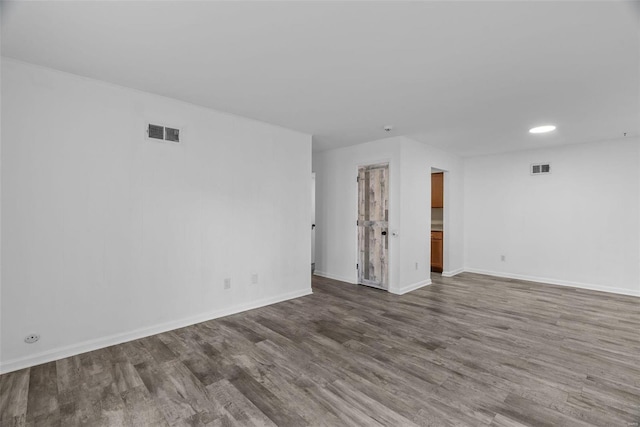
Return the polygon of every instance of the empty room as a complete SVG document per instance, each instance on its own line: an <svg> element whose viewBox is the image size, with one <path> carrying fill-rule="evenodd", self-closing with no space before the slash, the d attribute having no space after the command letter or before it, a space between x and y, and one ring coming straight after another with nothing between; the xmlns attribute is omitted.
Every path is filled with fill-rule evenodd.
<svg viewBox="0 0 640 427"><path fill-rule="evenodd" d="M0 426L34 426L640 426L640 1L90 1L1 1L0 128Z"/></svg>

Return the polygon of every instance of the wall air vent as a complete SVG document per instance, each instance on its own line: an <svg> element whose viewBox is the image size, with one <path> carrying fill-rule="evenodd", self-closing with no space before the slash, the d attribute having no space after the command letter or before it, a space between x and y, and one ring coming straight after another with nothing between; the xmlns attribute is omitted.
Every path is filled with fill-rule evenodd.
<svg viewBox="0 0 640 427"><path fill-rule="evenodd" d="M540 164L532 164L530 170L530 174L532 175L536 175L547 174L551 173L550 164L551 163L544 163Z"/></svg>
<svg viewBox="0 0 640 427"><path fill-rule="evenodd" d="M180 133L179 129L166 127L165 130L165 140L173 142L180 142Z"/></svg>
<svg viewBox="0 0 640 427"><path fill-rule="evenodd" d="M150 124L149 123L147 132L149 138L158 139L163 140L164 138L164 128L165 127L156 125Z"/></svg>
<svg viewBox="0 0 640 427"><path fill-rule="evenodd" d="M179 143L181 139L181 132L179 128L165 127L161 125L148 124L147 133L148 138Z"/></svg>

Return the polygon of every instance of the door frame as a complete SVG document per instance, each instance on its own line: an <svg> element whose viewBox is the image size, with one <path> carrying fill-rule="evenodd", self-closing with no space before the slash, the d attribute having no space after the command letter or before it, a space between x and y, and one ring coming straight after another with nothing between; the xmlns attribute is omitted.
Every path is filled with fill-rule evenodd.
<svg viewBox="0 0 640 427"><path fill-rule="evenodd" d="M352 181L353 197L353 222L354 226L353 230L354 254L354 278L352 283L377 289L388 291L392 288L391 280L393 276L393 272L392 268L393 264L392 249L394 245L395 230L392 231L392 219L395 214L392 209L393 192L390 184L391 180L393 165L393 161L389 156L382 158L374 158L367 160L359 160L353 164L353 170L354 172ZM357 226L359 205L358 194L358 184L357 180L360 168L381 164L388 164L388 185L389 195L388 202L389 206L388 219L388 245L387 254L388 258L387 263L387 288L376 287L359 283L358 271L355 267L359 262L358 224Z"/></svg>
<svg viewBox="0 0 640 427"><path fill-rule="evenodd" d="M450 201L449 194L449 177L450 171L446 169L440 168L435 166L431 166L429 176L431 180L431 173L443 173L443 252L443 266L441 274L442 275L449 272L448 268L449 264L449 228L449 205ZM431 221L429 224L430 236L431 230ZM431 259L431 251L429 246L429 255ZM431 181L429 184L429 188L431 188ZM431 213L431 208L429 212Z"/></svg>
<svg viewBox="0 0 640 427"><path fill-rule="evenodd" d="M312 274L315 273L315 260L316 250L315 246L316 238L316 179L316 173L312 171L311 178L311 191L312 195L311 200L312 205L311 210L312 210L311 215L311 270Z"/></svg>

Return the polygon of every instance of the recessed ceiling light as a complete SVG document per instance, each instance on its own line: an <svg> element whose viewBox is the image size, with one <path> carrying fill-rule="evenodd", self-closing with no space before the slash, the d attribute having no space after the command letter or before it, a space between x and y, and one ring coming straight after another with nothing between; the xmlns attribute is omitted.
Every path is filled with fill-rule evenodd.
<svg viewBox="0 0 640 427"><path fill-rule="evenodd" d="M556 125L545 125L536 127L530 129L529 132L535 134L541 133L545 133L553 131L556 129Z"/></svg>

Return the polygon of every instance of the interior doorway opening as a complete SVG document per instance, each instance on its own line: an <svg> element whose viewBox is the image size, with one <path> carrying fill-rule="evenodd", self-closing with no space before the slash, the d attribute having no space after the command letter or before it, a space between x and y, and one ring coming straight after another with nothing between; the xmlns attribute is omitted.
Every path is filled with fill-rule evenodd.
<svg viewBox="0 0 640 427"><path fill-rule="evenodd" d="M445 171L432 168L431 173L431 239L430 243L431 251L431 258L430 260L431 272L442 273L444 268L444 236L445 188Z"/></svg>
<svg viewBox="0 0 640 427"><path fill-rule="evenodd" d="M311 183L311 274L315 274L315 244L316 214L316 176L315 172L312 172Z"/></svg>

